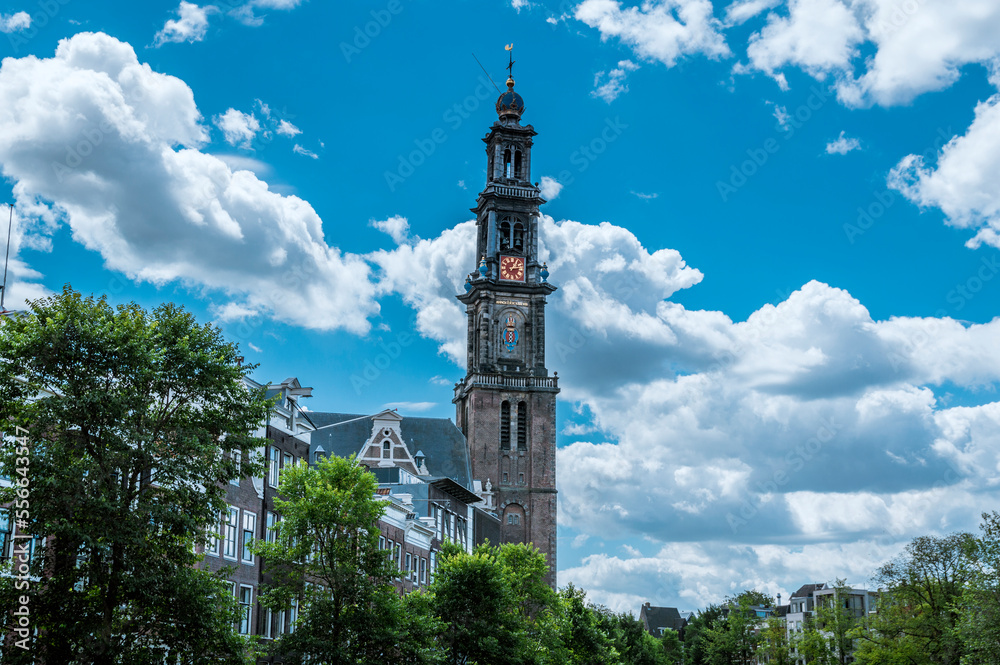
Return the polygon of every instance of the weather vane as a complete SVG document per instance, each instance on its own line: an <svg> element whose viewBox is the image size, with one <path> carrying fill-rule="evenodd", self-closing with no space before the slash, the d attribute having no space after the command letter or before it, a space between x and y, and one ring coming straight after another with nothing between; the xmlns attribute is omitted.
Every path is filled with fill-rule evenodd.
<svg viewBox="0 0 1000 665"><path fill-rule="evenodd" d="M505 50L509 51L509 58L510 56L509 64L507 68L509 72L509 78L513 79L512 78L512 68L515 62L512 57L513 42L510 44L505 46Z"/></svg>

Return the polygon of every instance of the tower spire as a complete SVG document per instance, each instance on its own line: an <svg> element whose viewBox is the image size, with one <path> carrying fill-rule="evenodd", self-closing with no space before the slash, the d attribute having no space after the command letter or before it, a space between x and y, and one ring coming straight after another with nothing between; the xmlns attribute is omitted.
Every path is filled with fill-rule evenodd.
<svg viewBox="0 0 1000 665"><path fill-rule="evenodd" d="M507 68L509 73L508 82L507 81L508 88L512 88L514 83L512 73L512 69L515 62L512 56L513 43L505 46L505 50L507 50L509 54L509 64Z"/></svg>

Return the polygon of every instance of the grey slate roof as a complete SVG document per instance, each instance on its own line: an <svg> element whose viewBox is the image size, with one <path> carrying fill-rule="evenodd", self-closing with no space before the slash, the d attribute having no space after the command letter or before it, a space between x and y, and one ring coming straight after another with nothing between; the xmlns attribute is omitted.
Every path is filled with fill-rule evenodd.
<svg viewBox="0 0 1000 665"><path fill-rule="evenodd" d="M408 417L404 416L399 426L404 441L411 455L420 450L425 456L427 469L433 477L449 477L467 489L472 490L471 464L465 437L450 419L442 418ZM309 411L310 420L319 428L332 424L358 419L340 426L316 431L311 434L310 458L314 460L317 447L322 446L326 454L333 454L343 457L359 453L364 443L372 435L373 419L362 414L329 413Z"/></svg>
<svg viewBox="0 0 1000 665"><path fill-rule="evenodd" d="M660 607L644 605L640 612L640 616L643 621L648 632L657 637L661 636L660 628L669 628L675 631L679 631L684 627L685 623L677 608L669 607Z"/></svg>
<svg viewBox="0 0 1000 665"><path fill-rule="evenodd" d="M825 586L821 582L816 584L805 584L792 594L790 598L810 598L816 590L820 590Z"/></svg>

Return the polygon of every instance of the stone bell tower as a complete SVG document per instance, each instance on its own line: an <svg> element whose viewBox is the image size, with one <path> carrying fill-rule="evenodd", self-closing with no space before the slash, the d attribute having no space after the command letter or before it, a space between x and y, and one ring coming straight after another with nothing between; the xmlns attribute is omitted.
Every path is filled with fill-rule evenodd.
<svg viewBox="0 0 1000 665"><path fill-rule="evenodd" d="M537 185L531 184L531 153L535 132L532 126L519 124L525 105L511 76L496 103L498 117L485 136L488 180L476 204L478 269L469 276L459 300L466 306L468 321L467 376L455 388L456 421L468 440L474 480L492 484L504 542L530 542L546 555L550 567L549 582L555 586L556 554L556 431L555 410L558 376L550 376L545 364L545 298L557 289L547 282L548 270L538 259L539 206L545 202Z"/></svg>

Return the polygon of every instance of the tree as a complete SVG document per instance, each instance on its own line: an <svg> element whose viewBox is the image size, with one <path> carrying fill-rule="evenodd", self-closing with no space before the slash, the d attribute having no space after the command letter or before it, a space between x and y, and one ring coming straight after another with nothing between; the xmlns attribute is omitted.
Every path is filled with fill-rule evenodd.
<svg viewBox="0 0 1000 665"><path fill-rule="evenodd" d="M261 603L273 610L287 610L297 598L300 609L294 632L282 635L274 647L288 663L313 662L337 664L375 662L384 663L423 662L425 646L406 640L405 635L427 638L426 624L410 625L427 617L419 604L412 604L408 613L390 581L398 574L385 552L379 549L377 523L386 508L374 495L378 485L373 474L353 460L330 455L311 467L303 463L283 471L279 488L282 499L275 499L275 508L282 516L275 528L273 542L255 541L251 549L262 558L271 580L262 585Z"/></svg>
<svg viewBox="0 0 1000 665"><path fill-rule="evenodd" d="M444 629L440 639L446 654L446 662L455 665L470 663L523 663L528 649L527 636L519 606L523 599L516 595L508 572L498 560L495 548L480 544L471 554L449 541L442 550L434 580L428 590L429 606L435 617L442 622Z"/></svg>
<svg viewBox="0 0 1000 665"><path fill-rule="evenodd" d="M566 662L576 665L602 665L620 662L620 658L611 635L603 629L601 617L592 605L586 603L586 592L571 585L560 591L560 598L563 610L561 616L563 628L563 642L568 652Z"/></svg>
<svg viewBox="0 0 1000 665"><path fill-rule="evenodd" d="M706 661L712 665L749 665L755 661L755 653L760 640L758 632L760 621L753 606L770 606L773 600L757 590L749 590L728 599L723 607L724 615L716 619L704 633L706 652Z"/></svg>
<svg viewBox="0 0 1000 665"><path fill-rule="evenodd" d="M960 613L957 630L965 649L964 665L993 665L1000 662L1000 512L982 513L981 535L969 544L968 556L971 568L969 585L958 602Z"/></svg>
<svg viewBox="0 0 1000 665"><path fill-rule="evenodd" d="M881 567L876 577L881 590L876 613L865 626L860 626L851 634L856 640L855 658L863 664L958 665L964 653L961 637L956 629L960 611L960 601L972 577L968 561L968 552L976 546L972 534L960 533L941 538L925 536L916 538L907 545L903 554Z"/></svg>
<svg viewBox="0 0 1000 665"><path fill-rule="evenodd" d="M3 472L23 485L0 491L0 502L14 502L19 531L37 536L31 571L36 579L25 591L7 577L0 586L0 600L5 608L14 607L26 595L30 609L29 652L5 643L3 661L15 663L38 657L50 663L161 663L166 653L183 661L242 662L246 645L234 634L235 602L221 577L193 568L198 561L194 549L225 508L223 484L238 474L235 452L244 460L243 474L258 469L251 456L261 442L250 435L267 416L269 405L262 392L247 388L237 346L224 341L218 328L197 324L192 315L169 303L148 312L134 303L112 308L104 298L82 297L67 285L61 294L31 302L28 314L0 319L0 422L7 422L18 433L27 430L23 446L4 447L0 459ZM15 627L4 612L5 634Z"/></svg>
<svg viewBox="0 0 1000 665"><path fill-rule="evenodd" d="M684 647L685 665L705 665L707 661L707 650L706 633L716 621L723 616L722 608L718 605L710 605L704 610L699 612L690 619L684 631Z"/></svg>
<svg viewBox="0 0 1000 665"><path fill-rule="evenodd" d="M682 665L684 654L683 644L677 632L673 630L665 630L660 640L662 649L665 657L665 662L669 665Z"/></svg>
<svg viewBox="0 0 1000 665"><path fill-rule="evenodd" d="M791 647L788 637L786 618L777 616L771 616L767 618L765 626L760 635L759 653L764 656L764 661L770 665L791 665L794 661L791 652Z"/></svg>

